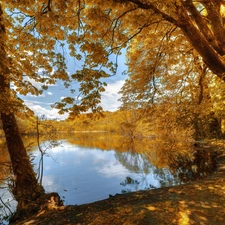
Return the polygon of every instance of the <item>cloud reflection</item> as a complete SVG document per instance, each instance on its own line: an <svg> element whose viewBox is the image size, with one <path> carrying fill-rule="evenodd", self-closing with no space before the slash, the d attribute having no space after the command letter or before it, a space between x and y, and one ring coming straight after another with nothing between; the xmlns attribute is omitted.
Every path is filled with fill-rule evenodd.
<svg viewBox="0 0 225 225"><path fill-rule="evenodd" d="M101 150L97 148L84 147L62 140L62 144L46 152L52 157L44 157L44 170L43 185L47 192L53 191L58 192L65 200L65 204L82 204L106 198L111 194L121 193L126 189L133 191L140 189L145 189L150 182L157 183L154 180L154 176L132 171L125 167L115 156L117 153L113 150ZM125 187L121 185L128 177L130 177L134 180L139 180L135 185L130 184ZM38 150L34 149L33 153L36 154ZM38 160L34 163L38 164Z"/></svg>

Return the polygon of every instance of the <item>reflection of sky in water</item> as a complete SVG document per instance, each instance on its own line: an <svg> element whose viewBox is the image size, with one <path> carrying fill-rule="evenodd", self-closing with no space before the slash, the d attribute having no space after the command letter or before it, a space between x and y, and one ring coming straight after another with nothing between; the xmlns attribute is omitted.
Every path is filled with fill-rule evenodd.
<svg viewBox="0 0 225 225"><path fill-rule="evenodd" d="M207 169L213 169L212 161L207 152L194 152L199 157L194 160L194 165L185 164L182 158L174 164L164 166L170 157L173 163L176 155L179 150L173 154L167 151L162 152L162 149L153 149L148 145L143 145L143 143L132 143L135 145L123 145L123 140L117 140L110 136L101 136L98 139L99 133L96 137L84 134L85 136L72 137L62 140L60 145L54 148L49 148L44 158L44 169L43 186L47 192L58 192L66 204L80 204L87 203L107 198L111 195L118 193L123 193L129 191L143 190L147 188L158 188L164 186L170 186L184 182L189 179L196 179L196 174L191 170L192 166L199 168L200 177L207 172ZM1 188L3 184L0 184L0 196L4 202L12 199L6 189ZM40 154L36 146L29 153L36 157L33 162L37 170ZM11 203L11 209L13 212L16 206L15 201ZM166 169L172 165L173 174ZM0 151L3 159L7 161L5 157L5 153ZM29 143L33 143L33 140L25 140ZM0 220L2 211L0 207ZM49 142L43 142L48 146ZM112 149L120 149L120 151L116 151ZM4 175L2 169L0 175ZM137 151L141 148L144 151ZM100 150L100 148L105 149L110 150ZM45 148L42 142L43 150ZM83 147L85 145L92 147ZM150 160L153 164L149 163ZM160 162L158 166L157 162Z"/></svg>
<svg viewBox="0 0 225 225"><path fill-rule="evenodd" d="M3 224L8 224L8 222L4 220L2 220L4 215L11 215L11 212L15 212L17 206L17 202L15 201L10 193L7 188L7 184L0 183L0 196L1 200L0 205L0 224L5 225ZM5 206L6 204L6 208Z"/></svg>
<svg viewBox="0 0 225 225"><path fill-rule="evenodd" d="M144 189L150 185L148 184L158 187L159 183L154 177L153 173L148 174L131 172L116 159L114 150L103 151L95 148L86 148L71 144L65 141L63 141L61 145L47 151L51 157L44 157L44 169L43 186L47 192L58 192L64 199L66 204L81 204L100 200L109 197L109 194L113 195L117 193L121 193L124 190L134 191L137 190ZM126 177L139 181L125 186L121 185L126 179ZM33 150L33 154L38 155L37 150ZM38 156L33 163L38 163Z"/></svg>

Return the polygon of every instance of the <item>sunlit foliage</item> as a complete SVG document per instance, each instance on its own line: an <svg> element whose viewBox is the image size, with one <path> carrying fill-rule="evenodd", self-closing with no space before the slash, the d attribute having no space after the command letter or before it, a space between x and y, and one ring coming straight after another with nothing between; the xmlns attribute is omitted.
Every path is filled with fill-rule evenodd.
<svg viewBox="0 0 225 225"><path fill-rule="evenodd" d="M14 191L15 196L20 200L18 206L22 208L35 196L39 196L44 190L37 184L16 123L15 114L21 118L26 114L32 116L32 112L24 106L23 102L17 95L40 95L51 85L56 85L58 81L63 82L65 87L70 89L72 96L67 96L52 106L58 108L60 113L69 112L72 119L82 112L101 112L101 94L105 89L106 83L103 79L116 74L118 59L122 49L127 48L128 79L122 91L123 110L127 113L124 118L120 115L117 120L134 138L144 121L155 131L163 131L161 135L170 135L170 141L161 143L167 147L174 143L174 138L178 133L186 140L190 140L193 132L197 140L206 136L219 136L221 132L218 128L223 118L223 80L225 80L225 24L224 1L160 0L111 0L107 1L93 0L20 0L1 1L0 12L0 114L15 177L16 187ZM67 61L69 57L75 62L72 74L68 74ZM94 129L89 121L96 117L81 115L88 118L82 123ZM32 120L27 127L23 127L25 133L29 130L33 130ZM103 129L107 126L107 120L102 120L101 124ZM109 56L115 56L113 62ZM25 184L28 190L22 189ZM77 60L81 66L77 68ZM69 128L74 129L74 124ZM116 129L110 126L110 130ZM181 143L175 142L175 146Z"/></svg>
<svg viewBox="0 0 225 225"><path fill-rule="evenodd" d="M128 68L136 76L142 75L148 83L149 90L139 94L140 99L148 92L154 92L153 86L158 87L159 75L163 78L159 80L166 82L168 77L172 76L171 90L174 85L179 85L183 75L187 70L177 73L177 67L183 65L188 68L192 61L189 56L189 52L196 50L195 54L200 55L209 69L223 79L223 74L225 70L225 65L223 57L225 49L224 36L224 1L200 1L168 0L164 1L120 0L112 0L105 2L96 0L78 1L62 1L58 0L38 1L2 1L5 12L5 24L7 32L6 49L7 53L10 57L9 65L10 71L9 81L14 85L12 97L17 93L26 94L30 93L36 95L40 94L60 78L73 94L75 90L71 81L75 80L81 83L79 90L75 92L74 97L66 98L61 102L56 103L55 107L59 108L61 113L65 111L70 111L75 114L91 109L95 112L100 111L100 94L104 89L105 83L100 79L116 73L117 60L113 62L109 59L111 54L120 54L122 48L128 47ZM69 56L82 62L82 69L74 68L74 74L69 76L66 63ZM35 87L34 82L41 82L41 88ZM168 52L175 53L168 56ZM15 96L12 101L17 101ZM136 66L139 66L138 72Z"/></svg>

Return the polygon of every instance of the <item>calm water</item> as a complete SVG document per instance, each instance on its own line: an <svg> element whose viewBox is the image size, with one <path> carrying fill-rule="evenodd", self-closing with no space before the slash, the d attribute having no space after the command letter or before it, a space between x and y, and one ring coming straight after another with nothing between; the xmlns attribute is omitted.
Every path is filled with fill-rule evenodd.
<svg viewBox="0 0 225 225"><path fill-rule="evenodd" d="M129 151L129 149L119 148L121 143L121 137L113 136L109 134L102 135L96 134L87 134L82 136L79 134L78 136L69 137L57 141L61 144L53 148L49 148L46 152L47 153L44 157L44 165L43 180L42 184L47 192L58 192L63 199L65 204L79 204L88 203L107 198L111 195L115 194L160 187L166 185L172 185L179 182L167 169L157 169L144 155ZM40 159L40 154L36 146L29 152L34 158L35 170L37 170L37 166ZM48 141L41 143L48 146Z"/></svg>
<svg viewBox="0 0 225 225"><path fill-rule="evenodd" d="M43 158L43 163L44 167L42 181L43 186L47 192L57 192L64 201L64 205L75 204L82 204L100 200L107 198L118 193L123 193L140 190L156 188L183 183L191 179L198 179L203 177L210 173L215 167L212 156L203 152L199 153L192 150L189 144L184 142L179 142L180 150L178 147L165 149L159 140L141 140L143 141L132 140L112 134L91 133L76 133L72 136L59 138L57 145L53 147L49 141L43 141L41 147L46 153ZM40 154L35 139L28 138L24 140L26 146L33 142L29 151L35 171L38 172L38 167L40 160ZM2 200L6 201L11 198L5 189L0 189ZM2 148L0 152L0 157L1 161L5 161L8 157ZM8 175L3 166L1 166L1 179ZM11 202L12 211L15 207L15 203Z"/></svg>

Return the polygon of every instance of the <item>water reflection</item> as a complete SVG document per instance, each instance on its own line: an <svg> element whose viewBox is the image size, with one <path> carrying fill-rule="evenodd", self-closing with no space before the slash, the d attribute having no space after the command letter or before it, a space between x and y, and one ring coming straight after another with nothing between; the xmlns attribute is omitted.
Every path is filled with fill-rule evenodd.
<svg viewBox="0 0 225 225"><path fill-rule="evenodd" d="M53 191L57 192L64 197L65 204L79 204L86 203L106 198L111 194L121 193L122 189L120 183L128 176L138 180L141 174L130 170L120 163L115 156L115 150L110 150L104 151L97 148L82 147L77 145L71 144L67 141L62 141L61 145L47 152L53 157L45 159L45 167L43 181L43 185L46 191ZM137 190L134 187L131 191Z"/></svg>
<svg viewBox="0 0 225 225"><path fill-rule="evenodd" d="M9 190L10 185L12 184L11 181L12 177L11 172L11 165L9 161L9 156L7 151L6 150L6 145L3 143L1 143L0 148L0 194L0 224L4 224L4 222L8 217L12 215L16 208L16 202L14 201L10 191Z"/></svg>
<svg viewBox="0 0 225 225"><path fill-rule="evenodd" d="M178 175L179 179L183 181L184 182L191 180L201 179L209 175L214 171L216 170L217 162L216 164L216 159L217 153L206 150L200 149L202 150L196 150L193 152L193 156L190 160L190 158L186 158L179 156L174 161L170 163L170 170Z"/></svg>
<svg viewBox="0 0 225 225"><path fill-rule="evenodd" d="M191 179L197 179L207 175L215 169L215 156L211 155L209 151L205 150L196 151L191 144L182 141L178 141L173 146L165 144L167 140L145 139L141 140L129 139L116 135L97 133L75 133L75 135L68 137L60 137L60 145L48 149L44 158L44 168L42 182L46 192L58 192L65 204L83 204L107 198L111 195L139 190L156 188L183 183ZM37 171L41 155L38 149L34 139L29 138L25 140L25 145L29 146L29 143L34 143L29 152L33 158L34 169ZM0 159L2 162L8 160L7 152L0 154ZM0 178L8 178L10 175L9 170L5 175L1 173ZM46 146L49 142L45 140L41 144ZM0 164L2 170L6 167ZM0 193L3 193L1 189Z"/></svg>
<svg viewBox="0 0 225 225"><path fill-rule="evenodd" d="M216 157L217 153L210 150L202 146L194 147L193 143L178 138L176 141L178 143L171 145L166 145L167 140L161 140L153 138L151 139L145 139L141 141L136 141L132 139L131 141L125 140L122 145L125 152L119 153L117 151L118 160L130 170L138 171L142 171L145 173L153 172L160 184L160 187L165 186L169 186L184 183L191 180L201 179L209 175L216 170ZM125 149L126 143L129 143L129 148Z"/></svg>

